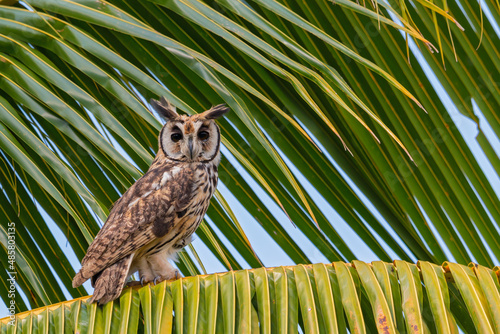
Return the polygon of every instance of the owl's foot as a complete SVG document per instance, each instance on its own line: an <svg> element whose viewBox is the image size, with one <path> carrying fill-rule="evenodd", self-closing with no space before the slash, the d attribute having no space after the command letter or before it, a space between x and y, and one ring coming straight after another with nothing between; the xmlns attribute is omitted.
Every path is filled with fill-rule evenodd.
<svg viewBox="0 0 500 334"><path fill-rule="evenodd" d="M163 276L159 275L154 278L153 283L155 286L158 283L162 282L166 280L170 280L177 279L181 276L178 273L178 271L176 271L175 276L174 278L166 278Z"/></svg>
<svg viewBox="0 0 500 334"><path fill-rule="evenodd" d="M176 269L173 273L173 275L160 275L156 276L153 280L153 284L155 285L161 282L168 280L176 280L180 278L181 276L178 270Z"/></svg>

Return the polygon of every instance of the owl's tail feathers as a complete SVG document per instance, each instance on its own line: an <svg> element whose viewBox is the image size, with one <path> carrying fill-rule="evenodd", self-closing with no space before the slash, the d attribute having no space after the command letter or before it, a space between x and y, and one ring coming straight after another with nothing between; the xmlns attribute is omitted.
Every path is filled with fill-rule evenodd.
<svg viewBox="0 0 500 334"><path fill-rule="evenodd" d="M89 301L90 303L97 302L102 305L119 297L122 291L129 273L130 266L133 258L133 253L123 259L108 267L92 278L92 282L94 287L94 293L92 297Z"/></svg>
<svg viewBox="0 0 500 334"><path fill-rule="evenodd" d="M82 273L82 270L80 270L75 276L73 279L72 284L73 288L76 288L80 286L86 281L89 279L87 278L85 278Z"/></svg>

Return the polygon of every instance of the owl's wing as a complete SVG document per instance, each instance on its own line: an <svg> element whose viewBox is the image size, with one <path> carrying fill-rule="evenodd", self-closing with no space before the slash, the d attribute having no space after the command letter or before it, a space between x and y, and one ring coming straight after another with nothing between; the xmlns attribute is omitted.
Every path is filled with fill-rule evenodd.
<svg viewBox="0 0 500 334"><path fill-rule="evenodd" d="M189 204L194 196L195 185L194 178L194 169L174 167L167 170L163 168L151 169L130 188L126 192L116 203L103 227L89 247L82 263L82 268L73 281L73 287L78 286L110 265L129 255L155 239L167 233L173 226L177 212L182 212Z"/></svg>

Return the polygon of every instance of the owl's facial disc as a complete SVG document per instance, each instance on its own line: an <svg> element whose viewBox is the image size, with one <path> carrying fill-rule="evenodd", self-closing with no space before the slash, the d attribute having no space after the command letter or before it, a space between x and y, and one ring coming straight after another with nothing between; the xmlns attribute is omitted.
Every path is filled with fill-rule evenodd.
<svg viewBox="0 0 500 334"><path fill-rule="evenodd" d="M222 104L217 105L199 114L191 116L177 114L175 107L168 102L163 96L158 100L151 99L151 105L167 122L162 129L159 139L160 147L167 159L185 162L208 162L217 158L217 162L220 158L219 150L220 142L220 130L214 121L229 111L229 108Z"/></svg>
<svg viewBox="0 0 500 334"><path fill-rule="evenodd" d="M219 151L219 144L220 136L218 127L213 120L206 120L193 118L181 115L178 119L167 122L162 130L161 137L161 147L168 158L178 161L189 162L202 162L212 160Z"/></svg>

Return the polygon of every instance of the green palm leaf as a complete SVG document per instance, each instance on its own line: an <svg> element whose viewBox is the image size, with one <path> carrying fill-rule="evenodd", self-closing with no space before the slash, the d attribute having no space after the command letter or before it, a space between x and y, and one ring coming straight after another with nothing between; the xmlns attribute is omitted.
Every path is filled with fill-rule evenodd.
<svg viewBox="0 0 500 334"><path fill-rule="evenodd" d="M120 298L103 306L87 303L88 296L19 314L13 325L9 325L10 317L0 320L0 333L8 333L15 328L19 331L40 330L49 326L57 332L92 332L96 330L112 333L142 332L147 333L208 333L227 332L250 333L256 329L265 332L296 332L300 326L303 332L353 333L377 332L381 333L416 332L458 333L457 321L450 311L450 299L448 290L459 291L466 304L476 305L481 311L469 309L476 327L483 333L493 333L493 323L498 323L497 311L498 305L474 303L474 298L482 298L490 290L481 288L496 274L488 268L475 265L474 270L462 265L447 262L443 267L420 261L417 265L401 261L391 265L380 261L369 264L359 261L349 264L338 262L331 264L300 265L287 267L263 268L183 278L137 289L127 288ZM393 291L401 290L404 298L398 299L396 294L384 294L382 286L375 273L375 266L396 274L400 282ZM414 281L419 284L417 296L405 298L406 294L412 295L416 290L407 288L408 281ZM479 283L474 286L463 281L465 272L468 276L467 281ZM399 320L404 317L407 328L401 328ZM464 327L468 327L467 319L457 319ZM419 312L426 308L430 308L428 317ZM391 312L388 305L394 305L398 312ZM351 286L352 290L342 290L342 286ZM296 305L296 313L289 305ZM349 322L343 321L346 315Z"/></svg>

